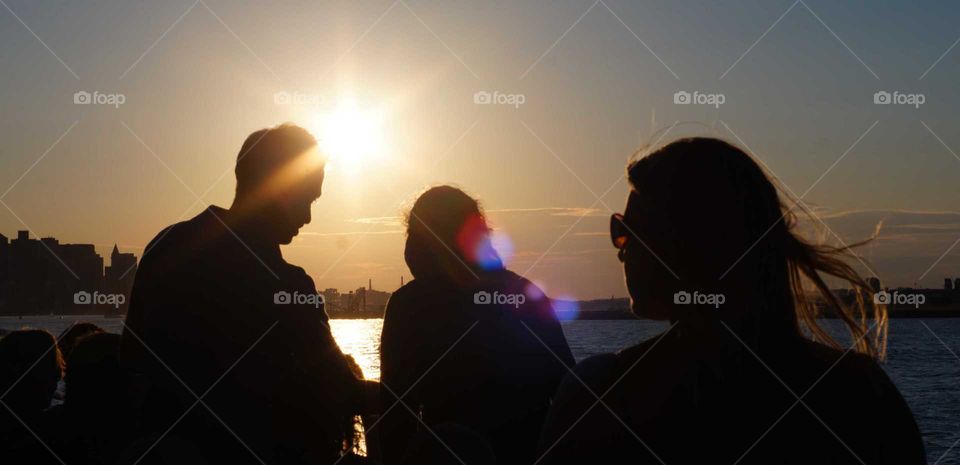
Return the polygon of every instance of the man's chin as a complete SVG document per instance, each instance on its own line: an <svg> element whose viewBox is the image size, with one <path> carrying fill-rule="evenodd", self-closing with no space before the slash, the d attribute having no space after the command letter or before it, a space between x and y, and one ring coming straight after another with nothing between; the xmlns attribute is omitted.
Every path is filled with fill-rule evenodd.
<svg viewBox="0 0 960 465"><path fill-rule="evenodd" d="M297 232L294 233L289 235L285 235L280 241L280 245L289 245L292 241L294 237L299 233Z"/></svg>

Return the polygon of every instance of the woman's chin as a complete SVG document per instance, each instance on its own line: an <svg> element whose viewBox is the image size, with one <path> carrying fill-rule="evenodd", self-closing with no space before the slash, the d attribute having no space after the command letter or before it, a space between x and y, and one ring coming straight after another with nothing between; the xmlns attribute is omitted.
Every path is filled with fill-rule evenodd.
<svg viewBox="0 0 960 465"><path fill-rule="evenodd" d="M643 319L658 320L670 320L670 313L667 307L665 306L649 303L643 303L631 297L630 304L631 312L638 317Z"/></svg>

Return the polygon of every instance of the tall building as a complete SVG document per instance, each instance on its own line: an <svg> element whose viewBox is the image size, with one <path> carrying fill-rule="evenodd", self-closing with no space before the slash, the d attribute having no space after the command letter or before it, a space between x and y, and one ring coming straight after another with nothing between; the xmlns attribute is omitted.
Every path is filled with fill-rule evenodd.
<svg viewBox="0 0 960 465"><path fill-rule="evenodd" d="M0 309L6 308L7 303L12 289L9 282L10 278L9 249L10 247L8 238L2 234L0 234Z"/></svg>
<svg viewBox="0 0 960 465"><path fill-rule="evenodd" d="M944 290L947 291L951 291L955 288L953 286L953 282L951 278L948 277L944 279Z"/></svg>
<svg viewBox="0 0 960 465"><path fill-rule="evenodd" d="M129 303L135 275L137 270L137 257L131 253L120 253L116 243L111 253L110 265L104 269L104 292L112 294L121 294L126 297L123 305L119 308L114 310L118 313L125 313Z"/></svg>

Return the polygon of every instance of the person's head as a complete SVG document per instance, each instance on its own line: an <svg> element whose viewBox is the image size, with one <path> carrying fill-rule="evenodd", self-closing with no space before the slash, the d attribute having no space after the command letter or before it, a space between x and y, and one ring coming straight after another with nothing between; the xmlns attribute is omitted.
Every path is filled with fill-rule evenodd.
<svg viewBox="0 0 960 465"><path fill-rule="evenodd" d="M61 333L58 344L64 360L68 360L73 349L79 343L81 339L94 334L103 333L103 329L95 324L87 322L81 322L73 324Z"/></svg>
<svg viewBox="0 0 960 465"><path fill-rule="evenodd" d="M324 176L324 161L318 150L316 139L306 129L290 124L283 124L276 127L259 130L249 135L243 144L238 155L235 170L237 183L233 210L244 216L241 220L257 226L267 240L281 244L289 243L301 227L311 221L310 205L321 196Z"/></svg>
<svg viewBox="0 0 960 465"><path fill-rule="evenodd" d="M504 266L490 242L490 230L478 202L460 189L445 185L430 188L418 197L406 218L407 238L405 249L405 260L415 278L437 278L464 284L481 272L500 269Z"/></svg>
<svg viewBox="0 0 960 465"><path fill-rule="evenodd" d="M66 394L65 403L67 407L72 409L95 410L119 403L126 387L124 372L119 363L119 353L120 335L99 332L85 337L76 345L67 359L65 380L66 384Z"/></svg>
<svg viewBox="0 0 960 465"><path fill-rule="evenodd" d="M887 320L884 307L867 305L862 299L869 291L869 285L844 261L850 249L813 244L800 237L795 230L796 219L789 207L782 203L777 188L761 167L740 148L714 138L688 138L674 141L630 162L626 172L631 187L624 215L611 217L611 236L619 252L634 313L656 319L715 318L743 323L762 337L806 334L815 340L837 345L817 323L818 307L804 290L811 283L821 300L844 320L857 342L857 348L865 353L882 354ZM821 274L841 279L858 291L856 305L846 306L829 289ZM871 309L876 317L877 340L862 337L868 330L865 320Z"/></svg>
<svg viewBox="0 0 960 465"><path fill-rule="evenodd" d="M56 341L52 335L42 330L20 330L9 333L0 340L0 393L7 393L2 401L15 411L24 414L33 414L41 411L48 407L57 385L62 375L63 361Z"/></svg>

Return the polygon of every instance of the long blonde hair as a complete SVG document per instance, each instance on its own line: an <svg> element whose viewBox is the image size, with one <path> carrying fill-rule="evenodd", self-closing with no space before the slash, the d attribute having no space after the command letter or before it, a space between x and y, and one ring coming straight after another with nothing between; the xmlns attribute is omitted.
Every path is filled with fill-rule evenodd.
<svg viewBox="0 0 960 465"><path fill-rule="evenodd" d="M805 239L799 234L796 210L813 217L798 198L792 208L783 201L790 199L752 157L736 146L716 138L683 138L643 154L628 165L627 174L632 190L647 211L632 214L650 219L649 224L635 224L639 235L651 241L651 250L678 280L679 285L724 286L721 280L731 273L756 291L745 317L756 328L758 337L772 341L785 331L837 348L843 348L825 329L821 317L834 316L843 322L853 339L853 350L881 359L885 355L888 319L886 306L875 304L870 296L875 290L847 261L854 256L852 248L863 244L832 246ZM825 279L828 275L851 286L852 299L841 299L829 287ZM675 282L666 278L655 284L666 286ZM811 297L806 291L810 285L815 294Z"/></svg>

